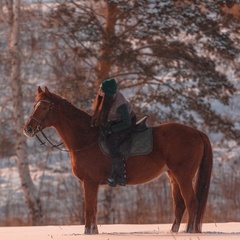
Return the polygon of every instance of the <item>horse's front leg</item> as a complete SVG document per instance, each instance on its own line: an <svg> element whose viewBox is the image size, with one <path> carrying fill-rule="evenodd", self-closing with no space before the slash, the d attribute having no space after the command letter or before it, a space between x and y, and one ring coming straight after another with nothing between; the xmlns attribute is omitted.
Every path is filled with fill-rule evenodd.
<svg viewBox="0 0 240 240"><path fill-rule="evenodd" d="M98 234L97 219L97 206L98 190L99 184L91 181L89 180L84 180L83 184L85 197L85 234Z"/></svg>

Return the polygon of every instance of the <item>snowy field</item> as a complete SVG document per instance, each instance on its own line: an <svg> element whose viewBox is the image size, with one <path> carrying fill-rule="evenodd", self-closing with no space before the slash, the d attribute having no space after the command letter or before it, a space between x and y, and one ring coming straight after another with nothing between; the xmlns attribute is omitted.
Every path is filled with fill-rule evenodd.
<svg viewBox="0 0 240 240"><path fill-rule="evenodd" d="M120 240L124 239L133 240L149 239L151 240L155 239L172 240L240 240L240 223L214 223L210 224L203 224L203 234L188 234L184 232L184 225L183 223L179 233L175 234L170 232L171 224L135 225L99 225L99 235L83 235L84 226L56 226L34 227L0 227L0 239L5 240L46 240L50 239L57 240Z"/></svg>

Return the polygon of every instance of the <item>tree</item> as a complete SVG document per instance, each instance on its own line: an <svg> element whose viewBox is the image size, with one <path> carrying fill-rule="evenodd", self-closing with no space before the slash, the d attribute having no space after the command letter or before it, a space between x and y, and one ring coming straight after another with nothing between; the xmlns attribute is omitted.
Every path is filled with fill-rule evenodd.
<svg viewBox="0 0 240 240"><path fill-rule="evenodd" d="M8 0L9 25L10 29L9 46L9 51L11 64L10 69L10 79L12 92L13 108L13 118L15 126L16 144L16 156L19 174L23 191L25 196L26 201L29 209L32 222L33 225L39 225L43 224L43 219L40 199L37 193L37 189L32 181L29 169L28 160L26 139L22 131L24 123L22 86L21 79L21 73L20 38L20 32L21 14L20 10L21 4L21 0L17 0L14 2Z"/></svg>
<svg viewBox="0 0 240 240"><path fill-rule="evenodd" d="M97 84L107 77L117 77L121 88L131 88L135 92L133 99L141 111L153 115L152 119L162 122L169 121L179 121L200 128L209 128L208 132L220 132L228 139L239 140L239 131L231 120L213 106L217 104L222 107L227 106L231 97L236 90L234 84L227 78L226 69L236 70L236 63L239 56L239 49L235 43L239 42L239 38L235 33L239 28L238 20L224 13L223 7L227 7L225 1L180 1L174 0L158 1L152 0L128 1L120 0L116 1L108 0L101 1L82 1L78 3L74 1L57 5L50 13L45 25L47 29L61 40L55 42L59 50L58 54L71 60L72 69L76 69L70 73L76 73L82 77L77 79L81 82L91 79L87 84L92 87L95 80ZM64 83L68 78L68 74L65 74Z"/></svg>

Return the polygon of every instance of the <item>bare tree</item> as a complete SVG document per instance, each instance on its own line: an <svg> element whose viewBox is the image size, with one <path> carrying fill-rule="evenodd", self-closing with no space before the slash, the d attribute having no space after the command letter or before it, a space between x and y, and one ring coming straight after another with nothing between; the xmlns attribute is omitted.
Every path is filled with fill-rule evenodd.
<svg viewBox="0 0 240 240"><path fill-rule="evenodd" d="M12 1L10 0L8 2L8 11L9 15L8 21L10 29L9 44L9 51L11 63L10 77L13 101L13 114L15 127L16 141L16 156L19 174L21 182L22 187L28 207L30 212L32 224L35 225L41 225L43 221L40 199L37 193L37 190L31 178L28 162L27 148L26 139L22 133L22 128L24 124L23 105L22 85L21 80L21 64L19 40L20 40L20 31L19 31L21 19L20 9L21 5L21 0Z"/></svg>

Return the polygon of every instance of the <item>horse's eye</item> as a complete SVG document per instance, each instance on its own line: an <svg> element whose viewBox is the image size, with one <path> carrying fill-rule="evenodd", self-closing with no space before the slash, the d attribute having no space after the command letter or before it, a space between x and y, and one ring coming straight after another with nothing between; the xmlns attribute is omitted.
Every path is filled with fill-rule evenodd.
<svg viewBox="0 0 240 240"><path fill-rule="evenodd" d="M47 110L48 109L47 106L42 106L42 107L43 110Z"/></svg>

